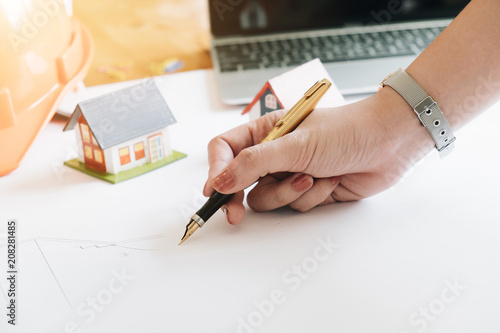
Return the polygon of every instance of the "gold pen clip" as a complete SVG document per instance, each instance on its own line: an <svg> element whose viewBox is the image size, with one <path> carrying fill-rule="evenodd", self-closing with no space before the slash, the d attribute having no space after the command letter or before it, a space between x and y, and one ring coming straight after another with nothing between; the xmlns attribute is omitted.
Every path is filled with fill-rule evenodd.
<svg viewBox="0 0 500 333"><path fill-rule="evenodd" d="M304 96L308 97L312 96L315 92L323 86L326 85L331 85L331 84L328 80L324 79L321 80L316 82L304 95Z"/></svg>
<svg viewBox="0 0 500 333"><path fill-rule="evenodd" d="M321 98L329 88L332 85L330 81L326 79L321 80L316 82L304 95L275 125L262 141L261 143L271 141L284 135L294 130L313 110Z"/></svg>

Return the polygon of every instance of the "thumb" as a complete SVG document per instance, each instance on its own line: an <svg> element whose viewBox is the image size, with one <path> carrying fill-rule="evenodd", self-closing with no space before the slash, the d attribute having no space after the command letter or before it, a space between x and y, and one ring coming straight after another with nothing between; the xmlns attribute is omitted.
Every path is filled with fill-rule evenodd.
<svg viewBox="0 0 500 333"><path fill-rule="evenodd" d="M270 173L285 171L298 172L298 157L305 154L300 154L301 148L297 141L297 133L291 133L273 141L260 144L243 149L213 180L212 184L215 190L222 193L235 193L248 187L254 183L260 178Z"/></svg>

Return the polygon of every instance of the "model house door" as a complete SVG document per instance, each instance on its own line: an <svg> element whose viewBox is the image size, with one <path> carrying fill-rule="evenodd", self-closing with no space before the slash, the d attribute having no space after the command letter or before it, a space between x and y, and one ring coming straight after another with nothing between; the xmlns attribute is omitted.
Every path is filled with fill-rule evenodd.
<svg viewBox="0 0 500 333"><path fill-rule="evenodd" d="M80 123L80 128L82 137L84 158L85 165L91 168L101 172L106 173L106 167L103 153L89 129L88 125L84 123Z"/></svg>
<svg viewBox="0 0 500 333"><path fill-rule="evenodd" d="M155 135L148 138L150 157L150 162L153 163L160 160L164 158L164 151L162 134L160 133Z"/></svg>

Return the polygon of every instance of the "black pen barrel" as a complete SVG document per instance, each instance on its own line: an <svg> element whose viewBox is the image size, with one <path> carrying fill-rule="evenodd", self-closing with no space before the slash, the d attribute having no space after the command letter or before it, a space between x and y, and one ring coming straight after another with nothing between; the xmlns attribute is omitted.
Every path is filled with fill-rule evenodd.
<svg viewBox="0 0 500 333"><path fill-rule="evenodd" d="M205 222L220 208L232 198L234 194L222 194L216 191L215 190L206 203L198 210L196 214Z"/></svg>

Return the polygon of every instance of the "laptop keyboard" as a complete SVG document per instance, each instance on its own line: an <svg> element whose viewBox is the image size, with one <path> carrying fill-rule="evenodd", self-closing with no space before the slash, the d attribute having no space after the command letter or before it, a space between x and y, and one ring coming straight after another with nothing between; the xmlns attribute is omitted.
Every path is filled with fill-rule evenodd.
<svg viewBox="0 0 500 333"><path fill-rule="evenodd" d="M254 42L216 46L217 55L222 72L257 69L290 67L299 65L318 57L324 63L409 55L417 55L431 43L445 27L428 28L376 32L357 34L334 35L313 37Z"/></svg>

